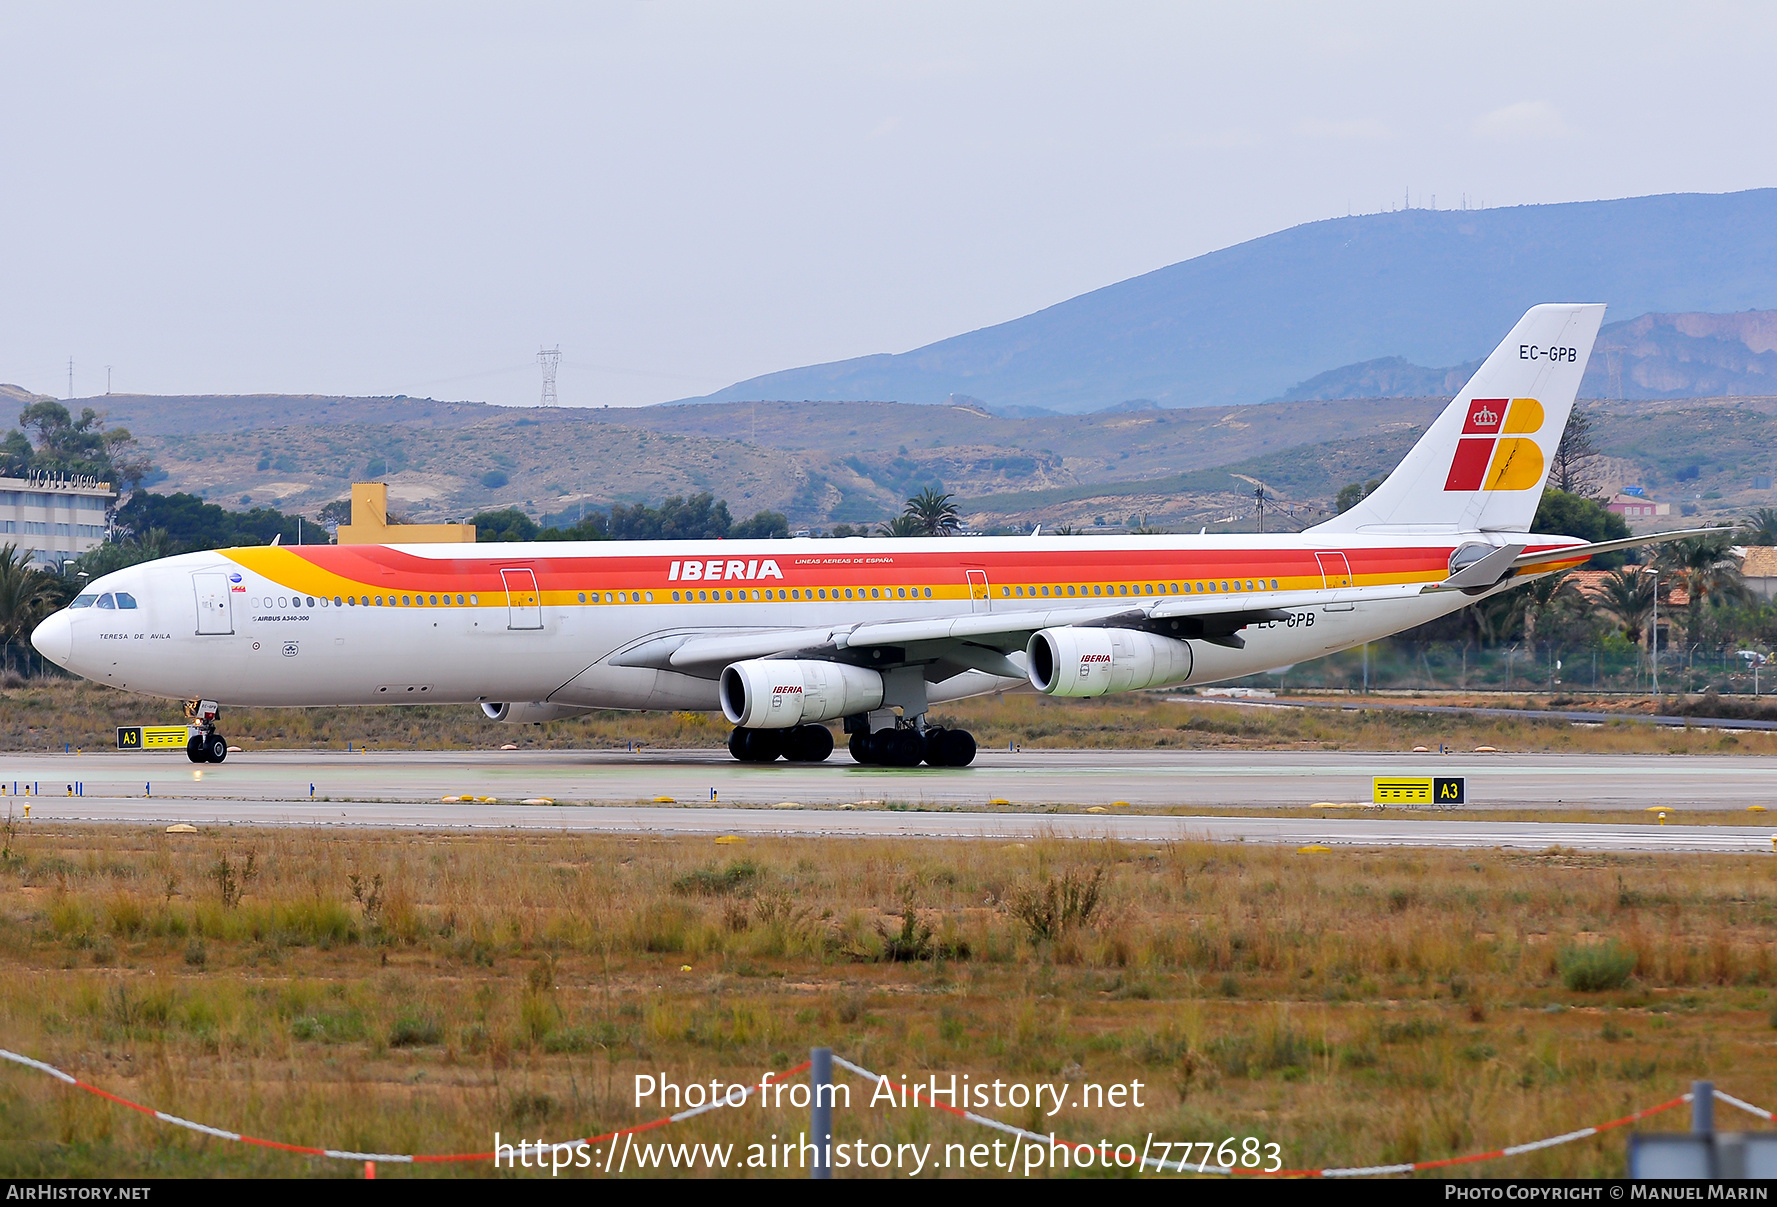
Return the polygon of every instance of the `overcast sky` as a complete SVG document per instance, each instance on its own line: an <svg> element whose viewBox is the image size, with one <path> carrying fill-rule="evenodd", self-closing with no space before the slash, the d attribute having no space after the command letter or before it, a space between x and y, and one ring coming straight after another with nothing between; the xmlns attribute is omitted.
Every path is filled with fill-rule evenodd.
<svg viewBox="0 0 1777 1207"><path fill-rule="evenodd" d="M914 346L1020 315L1096 287L1300 222L1400 205L1515 204L1777 185L1777 105L1772 96L1777 4L1484 4L628 4L30 4L6 0L0 27L0 380L63 396L72 355L75 394L118 392L400 394L523 403L538 399L538 346L561 344L563 403L627 405L684 397L774 369Z"/></svg>

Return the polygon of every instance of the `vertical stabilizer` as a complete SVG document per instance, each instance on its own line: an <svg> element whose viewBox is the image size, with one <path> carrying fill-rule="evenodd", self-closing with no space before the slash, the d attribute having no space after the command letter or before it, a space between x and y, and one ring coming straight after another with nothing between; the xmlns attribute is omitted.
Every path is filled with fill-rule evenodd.
<svg viewBox="0 0 1777 1207"><path fill-rule="evenodd" d="M1605 309L1604 304L1545 304L1531 308L1381 486L1350 510L1310 530L1328 532L1440 533L1462 531L1527 532L1534 517L1553 455L1563 433Z"/></svg>

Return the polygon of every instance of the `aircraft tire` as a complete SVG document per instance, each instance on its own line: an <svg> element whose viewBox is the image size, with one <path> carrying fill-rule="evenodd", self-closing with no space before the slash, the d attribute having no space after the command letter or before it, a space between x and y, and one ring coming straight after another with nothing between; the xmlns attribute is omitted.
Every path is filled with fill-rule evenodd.
<svg viewBox="0 0 1777 1207"><path fill-rule="evenodd" d="M977 743L970 732L958 729L946 731L946 760L944 765L954 767L965 767L971 765L977 753Z"/></svg>
<svg viewBox="0 0 1777 1207"><path fill-rule="evenodd" d="M736 728L730 735L729 748L732 755L740 761L758 763L771 763L784 753L785 743L784 731L778 730Z"/></svg>
<svg viewBox="0 0 1777 1207"><path fill-rule="evenodd" d="M864 765L872 765L876 764L874 734L860 732L852 734L848 746L851 755L855 762Z"/></svg>
<svg viewBox="0 0 1777 1207"><path fill-rule="evenodd" d="M784 745L784 757L791 762L814 763L823 761L831 755L834 743L831 732L826 726L810 724L796 727L788 732Z"/></svg>
<svg viewBox="0 0 1777 1207"><path fill-rule="evenodd" d="M186 749L189 760L194 763L201 763L209 761L205 740L202 734L189 736Z"/></svg>
<svg viewBox="0 0 1777 1207"><path fill-rule="evenodd" d="M219 765L225 761L228 751L227 741L222 735L211 733L205 741L205 755L208 762Z"/></svg>
<svg viewBox="0 0 1777 1207"><path fill-rule="evenodd" d="M926 741L918 731L911 729L883 730L875 736L881 753L881 761L887 765L903 767L916 767L925 759Z"/></svg>

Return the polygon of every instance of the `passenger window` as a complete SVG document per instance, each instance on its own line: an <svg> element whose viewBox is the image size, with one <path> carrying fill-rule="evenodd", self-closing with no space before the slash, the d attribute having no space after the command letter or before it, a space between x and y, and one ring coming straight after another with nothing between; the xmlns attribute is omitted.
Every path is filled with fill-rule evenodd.
<svg viewBox="0 0 1777 1207"><path fill-rule="evenodd" d="M1173 583L1169 585L1171 593L1175 594L1179 593L1179 583Z"/></svg>
<svg viewBox="0 0 1777 1207"><path fill-rule="evenodd" d="M346 606L357 606L357 597L345 597L345 602Z"/></svg>
<svg viewBox="0 0 1777 1207"><path fill-rule="evenodd" d="M1126 596L1129 594L1129 589L1127 585L1121 585L1120 590L1120 594Z"/></svg>
<svg viewBox="0 0 1777 1207"><path fill-rule="evenodd" d="M79 595L69 604L69 608L85 608L94 606L98 598L97 593L91 593Z"/></svg>
<svg viewBox="0 0 1777 1207"><path fill-rule="evenodd" d="M924 595L927 599L932 597L932 589L928 587L924 589Z"/></svg>
<svg viewBox="0 0 1777 1207"><path fill-rule="evenodd" d="M438 602L438 597L435 595L430 595L429 600L430 604L436 606Z"/></svg>
<svg viewBox="0 0 1777 1207"><path fill-rule="evenodd" d="M116 606L114 597L111 593L107 593L99 597L96 606L101 609L108 610L114 610Z"/></svg>
<svg viewBox="0 0 1777 1207"><path fill-rule="evenodd" d="M820 599L825 600L827 597L827 592L824 588L818 590L818 595Z"/></svg>
<svg viewBox="0 0 1777 1207"><path fill-rule="evenodd" d="M853 593L852 589L845 589L844 595L846 599L850 599L853 597Z"/></svg>
<svg viewBox="0 0 1777 1207"><path fill-rule="evenodd" d="M315 597L306 597L307 606L312 607L316 606L316 601Z"/></svg>
<svg viewBox="0 0 1777 1207"><path fill-rule="evenodd" d="M456 604L460 606L464 604L464 596L459 593L456 597Z"/></svg>
<svg viewBox="0 0 1777 1207"><path fill-rule="evenodd" d="M118 592L116 596L117 602L117 606L121 609L136 609L138 605L134 596L125 592Z"/></svg>

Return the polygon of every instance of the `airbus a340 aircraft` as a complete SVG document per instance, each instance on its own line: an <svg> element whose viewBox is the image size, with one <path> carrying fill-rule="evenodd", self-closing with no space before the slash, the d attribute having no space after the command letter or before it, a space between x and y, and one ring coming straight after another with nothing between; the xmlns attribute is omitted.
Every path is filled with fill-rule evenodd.
<svg viewBox="0 0 1777 1207"><path fill-rule="evenodd" d="M1079 697L1235 678L1369 642L1643 538L1594 544L1528 531L1605 308L1578 304L1533 307L1378 490L1349 511L1302 533L1265 535L793 540L241 548L181 555L107 574L37 628L31 641L46 658L98 683L189 702L191 760L222 762L228 747L217 727L222 705L290 706L438 702L477 704L495 721L540 722L600 709L721 710L735 727L728 747L742 761L822 761L834 746L828 722L842 719L855 760L890 765L967 766L976 752L971 735L926 724L931 705L1026 684L1049 695Z"/></svg>

